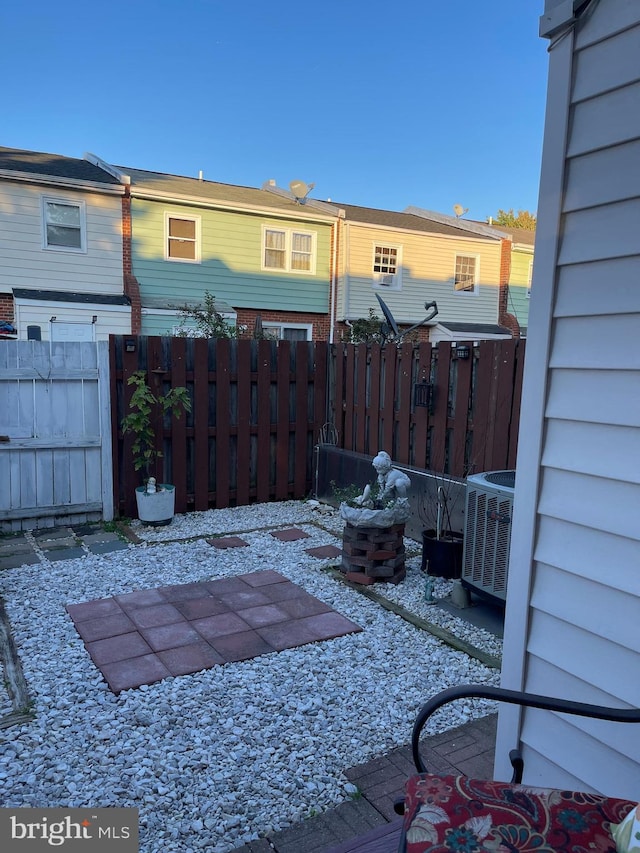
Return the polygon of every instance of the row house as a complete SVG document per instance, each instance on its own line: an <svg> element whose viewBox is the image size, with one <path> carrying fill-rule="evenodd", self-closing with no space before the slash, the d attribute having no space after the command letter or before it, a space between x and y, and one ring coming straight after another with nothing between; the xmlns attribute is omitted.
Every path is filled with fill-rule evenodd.
<svg viewBox="0 0 640 853"><path fill-rule="evenodd" d="M306 185L295 181L287 191L269 180L258 189L113 165L90 153L79 159L0 147L0 320L13 324L17 338L97 340L114 333L172 335L185 322L181 307L203 308L207 292L214 297L216 310L251 337L258 328L274 337L295 340L349 340L351 322L381 310L376 295L382 298L402 327L421 321L426 302L435 302L439 313L421 331L422 339L454 341L519 336L522 318L509 296L513 235L498 229L415 208L394 212L310 199Z"/></svg>
<svg viewBox="0 0 640 853"><path fill-rule="evenodd" d="M125 189L118 177L89 161L29 151L0 148L0 320L14 328L19 339L94 340L106 339L110 333L131 332L131 310L123 279L123 249L122 212Z"/></svg>

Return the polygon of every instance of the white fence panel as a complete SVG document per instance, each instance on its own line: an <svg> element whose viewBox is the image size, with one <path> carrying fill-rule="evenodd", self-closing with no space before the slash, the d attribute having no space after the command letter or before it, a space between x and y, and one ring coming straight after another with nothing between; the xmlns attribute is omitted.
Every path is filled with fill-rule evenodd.
<svg viewBox="0 0 640 853"><path fill-rule="evenodd" d="M0 341L0 531L5 532L103 518L110 521L113 515L108 342Z"/></svg>

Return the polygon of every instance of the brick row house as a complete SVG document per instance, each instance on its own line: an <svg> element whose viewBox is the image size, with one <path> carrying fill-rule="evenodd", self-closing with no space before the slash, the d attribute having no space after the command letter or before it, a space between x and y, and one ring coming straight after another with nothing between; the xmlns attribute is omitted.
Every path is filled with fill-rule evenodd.
<svg viewBox="0 0 640 853"><path fill-rule="evenodd" d="M522 322L509 298L513 240L507 231L410 207L402 213L320 201L278 187L270 180L257 189L112 165L89 153L80 159L0 147L0 320L13 325L17 338L100 340L112 333L172 335L183 322L181 306L203 307L207 292L215 297L215 309L250 337L259 325L265 333L292 340L349 340L351 322L381 311L376 294L383 298L401 327L421 321L425 302L437 301L438 315L419 332L423 340L466 340L518 336Z"/></svg>

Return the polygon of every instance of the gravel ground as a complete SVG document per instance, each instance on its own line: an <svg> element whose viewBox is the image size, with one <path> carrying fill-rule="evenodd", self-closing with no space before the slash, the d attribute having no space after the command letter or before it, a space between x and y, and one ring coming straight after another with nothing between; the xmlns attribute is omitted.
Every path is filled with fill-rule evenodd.
<svg viewBox="0 0 640 853"><path fill-rule="evenodd" d="M337 805L354 793L342 771L408 741L416 711L426 698L445 687L467 682L498 683L498 673L450 647L332 578L322 569L327 563L305 553L305 548L339 543L343 525L336 512L304 502L287 502L179 515L168 528L132 527L143 543L116 553L7 570L0 579L0 593L4 598L36 714L35 721L0 731L0 801L4 806L137 807L140 813L140 853L186 853L205 849L211 853L224 853L247 841ZM68 604L163 585L229 576L262 569L275 569L361 626L363 632L175 678L113 696L93 665L64 608ZM418 544L408 539L408 577L399 586L376 585L375 590L492 654L500 655L500 640L425 602ZM431 722L432 733L456 726L491 709L468 700L443 709ZM239 533L252 547L218 551L197 537ZM303 528L311 538L282 544L267 531L293 525ZM447 594L450 582L437 580L435 597Z"/></svg>

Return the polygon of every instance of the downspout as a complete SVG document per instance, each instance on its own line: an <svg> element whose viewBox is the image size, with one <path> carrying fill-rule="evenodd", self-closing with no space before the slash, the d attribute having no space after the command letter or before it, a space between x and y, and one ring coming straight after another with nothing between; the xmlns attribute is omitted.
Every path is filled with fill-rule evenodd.
<svg viewBox="0 0 640 853"><path fill-rule="evenodd" d="M334 248L333 255L330 306L330 322L329 343L333 345L334 339L334 334L336 317L337 282L339 271L339 265L338 261L339 255L340 225L340 220L336 219L334 226Z"/></svg>

